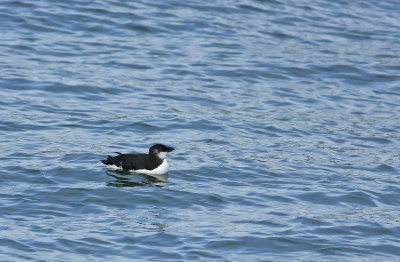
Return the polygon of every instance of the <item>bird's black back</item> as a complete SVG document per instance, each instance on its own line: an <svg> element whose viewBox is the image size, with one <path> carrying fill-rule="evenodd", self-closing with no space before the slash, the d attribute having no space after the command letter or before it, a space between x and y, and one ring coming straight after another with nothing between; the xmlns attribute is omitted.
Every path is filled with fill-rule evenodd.
<svg viewBox="0 0 400 262"><path fill-rule="evenodd" d="M115 165L119 167L122 167L123 170L134 170L143 169L152 170L159 166L162 162L162 160L160 159L150 159L148 154L120 154L116 156L108 156L107 160L102 160L103 163L107 165Z"/></svg>

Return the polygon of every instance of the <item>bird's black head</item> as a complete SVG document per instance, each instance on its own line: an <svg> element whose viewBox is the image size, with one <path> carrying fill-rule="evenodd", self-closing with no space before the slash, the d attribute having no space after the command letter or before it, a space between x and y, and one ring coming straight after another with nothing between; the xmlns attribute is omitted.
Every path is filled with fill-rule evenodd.
<svg viewBox="0 0 400 262"><path fill-rule="evenodd" d="M151 147L150 147L149 151L149 155L157 156L161 159L164 159L166 156L168 152L170 152L174 151L174 148L170 147L160 144L156 144Z"/></svg>
<svg viewBox="0 0 400 262"><path fill-rule="evenodd" d="M162 144L157 144L153 145L150 149L150 151L157 150L159 152L170 152L174 151L174 148L166 146Z"/></svg>

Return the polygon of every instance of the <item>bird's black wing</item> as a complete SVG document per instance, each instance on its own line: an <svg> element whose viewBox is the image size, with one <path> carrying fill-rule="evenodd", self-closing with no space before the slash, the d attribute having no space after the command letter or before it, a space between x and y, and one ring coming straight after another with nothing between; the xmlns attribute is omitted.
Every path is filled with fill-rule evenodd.
<svg viewBox="0 0 400 262"><path fill-rule="evenodd" d="M149 164L148 154L122 154L116 157L121 157L121 161L122 167L124 170L130 170L147 169Z"/></svg>

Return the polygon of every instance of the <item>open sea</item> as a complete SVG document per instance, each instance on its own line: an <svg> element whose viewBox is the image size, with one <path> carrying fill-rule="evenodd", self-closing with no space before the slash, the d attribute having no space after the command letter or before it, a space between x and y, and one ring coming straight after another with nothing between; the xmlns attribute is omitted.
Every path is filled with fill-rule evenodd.
<svg viewBox="0 0 400 262"><path fill-rule="evenodd" d="M365 261L400 261L400 3L396 0L375 1L371 0L287 0L162 1L84 0L57 1L45 0L0 0L0 261ZM168 157L170 172L163 178L108 171L100 160L116 151L145 153L156 142L176 148Z"/></svg>

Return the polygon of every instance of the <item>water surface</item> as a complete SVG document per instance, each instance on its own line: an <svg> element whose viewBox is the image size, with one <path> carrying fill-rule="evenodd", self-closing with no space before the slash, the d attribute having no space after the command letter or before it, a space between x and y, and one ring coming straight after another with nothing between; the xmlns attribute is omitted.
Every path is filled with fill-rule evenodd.
<svg viewBox="0 0 400 262"><path fill-rule="evenodd" d="M18 1L4 0L0 8L0 261L126 261L130 260L213 261L395 261L400 255L400 178L399 174L400 86L399 67L400 39L400 7L396 1L225 1L221 2L201 1ZM177 149L169 156L170 172L165 179L107 171L98 160L113 152L146 152L151 144L162 142Z"/></svg>

